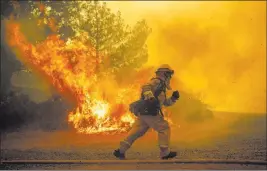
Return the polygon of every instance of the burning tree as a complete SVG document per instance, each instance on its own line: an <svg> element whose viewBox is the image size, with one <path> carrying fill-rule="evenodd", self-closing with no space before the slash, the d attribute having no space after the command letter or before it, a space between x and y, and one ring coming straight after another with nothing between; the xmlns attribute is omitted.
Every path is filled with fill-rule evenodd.
<svg viewBox="0 0 267 171"><path fill-rule="evenodd" d="M138 21L132 28L125 24L120 12L114 13L107 6L106 2L90 1L70 1L48 2L45 1L43 4L32 2L31 5L32 16L42 19L42 23L48 25L53 32L57 32L64 40L81 39L84 43L89 44L95 48L95 58L101 60L101 66L99 66L100 71L107 71L107 69L113 73L118 73L124 68L132 69L141 67L143 63L147 62L148 56L146 42L146 40L151 31L145 20ZM100 55L106 56L102 60ZM56 26L55 23L59 23Z"/></svg>
<svg viewBox="0 0 267 171"><path fill-rule="evenodd" d="M24 18L27 17L27 21L21 22L17 20L6 21L6 38L9 46L18 53L17 57L30 66L33 71L37 71L49 81L62 95L70 95L77 105L73 110L69 112L68 120L78 132L85 133L92 133L112 131L123 131L127 130L134 120L133 116L127 110L129 103L139 97L139 85L132 85L124 87L116 87L116 84L110 83L116 75L126 68L131 69L140 67L147 59L147 51L145 42L151 30L144 20L137 22L135 26L131 28L124 23L119 12L115 14L102 2L81 1L53 2L45 1L44 3L30 2L26 9L25 14L15 16ZM33 40L39 34L34 34L31 39L26 35L29 30L23 30L23 26L28 25L25 22L31 23L32 27L28 28L37 27L33 31L42 28L46 35L43 40ZM112 90L103 90L112 87ZM33 26L32 22L37 25ZM107 84L110 86L103 86Z"/></svg>

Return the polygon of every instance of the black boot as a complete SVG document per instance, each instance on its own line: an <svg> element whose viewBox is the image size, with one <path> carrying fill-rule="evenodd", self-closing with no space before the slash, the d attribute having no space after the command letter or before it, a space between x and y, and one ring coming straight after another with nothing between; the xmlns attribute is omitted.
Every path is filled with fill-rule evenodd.
<svg viewBox="0 0 267 171"><path fill-rule="evenodd" d="M114 156L122 160L125 159L125 154L124 153L120 153L120 150L118 149L114 151L113 154Z"/></svg>
<svg viewBox="0 0 267 171"><path fill-rule="evenodd" d="M173 158L177 156L177 152L172 152L172 150L169 154L161 158L161 159L166 160L166 159Z"/></svg>

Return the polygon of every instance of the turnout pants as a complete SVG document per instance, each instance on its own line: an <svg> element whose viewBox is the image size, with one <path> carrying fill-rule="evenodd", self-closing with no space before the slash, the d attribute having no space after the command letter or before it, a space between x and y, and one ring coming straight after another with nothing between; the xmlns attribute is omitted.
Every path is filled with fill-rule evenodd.
<svg viewBox="0 0 267 171"><path fill-rule="evenodd" d="M162 157L168 155L170 151L169 149L170 135L170 128L168 122L160 115L154 116L144 115L140 115L135 122L132 127L128 135L124 140L120 142L120 151L121 153L125 153L137 139L144 135L148 130L150 128L154 129L158 134L158 144L160 148L160 156Z"/></svg>

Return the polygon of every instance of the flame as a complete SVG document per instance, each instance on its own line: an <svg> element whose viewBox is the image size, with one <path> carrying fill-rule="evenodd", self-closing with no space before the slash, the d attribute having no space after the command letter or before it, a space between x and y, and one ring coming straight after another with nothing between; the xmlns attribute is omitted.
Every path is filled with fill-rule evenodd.
<svg viewBox="0 0 267 171"><path fill-rule="evenodd" d="M131 87L121 88L116 91L115 95L105 95L105 90L97 88L104 84L101 82L103 79L112 78L111 73L106 73L101 75L96 72L97 67L103 58L103 55L96 59L95 49L81 39L69 39L65 42L60 39L58 35L49 35L46 40L34 45L28 42L26 38L20 30L20 24L13 21L7 23L7 43L18 53L17 56L27 65L44 76L52 85L56 87L61 94L74 100L77 106L74 110L69 113L68 120L78 132L86 134L116 132L123 132L129 129L135 119L133 115L128 112L128 104L137 98L138 98L138 91L140 87L137 85L131 85Z"/></svg>

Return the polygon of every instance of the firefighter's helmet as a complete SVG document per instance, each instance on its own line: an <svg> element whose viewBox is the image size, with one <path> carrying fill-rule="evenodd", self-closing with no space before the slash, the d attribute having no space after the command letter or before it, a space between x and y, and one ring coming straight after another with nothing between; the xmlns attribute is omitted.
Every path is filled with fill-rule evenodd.
<svg viewBox="0 0 267 171"><path fill-rule="evenodd" d="M164 64L160 66L156 71L156 73L161 72L166 72L172 74L174 74L174 70L167 64Z"/></svg>

